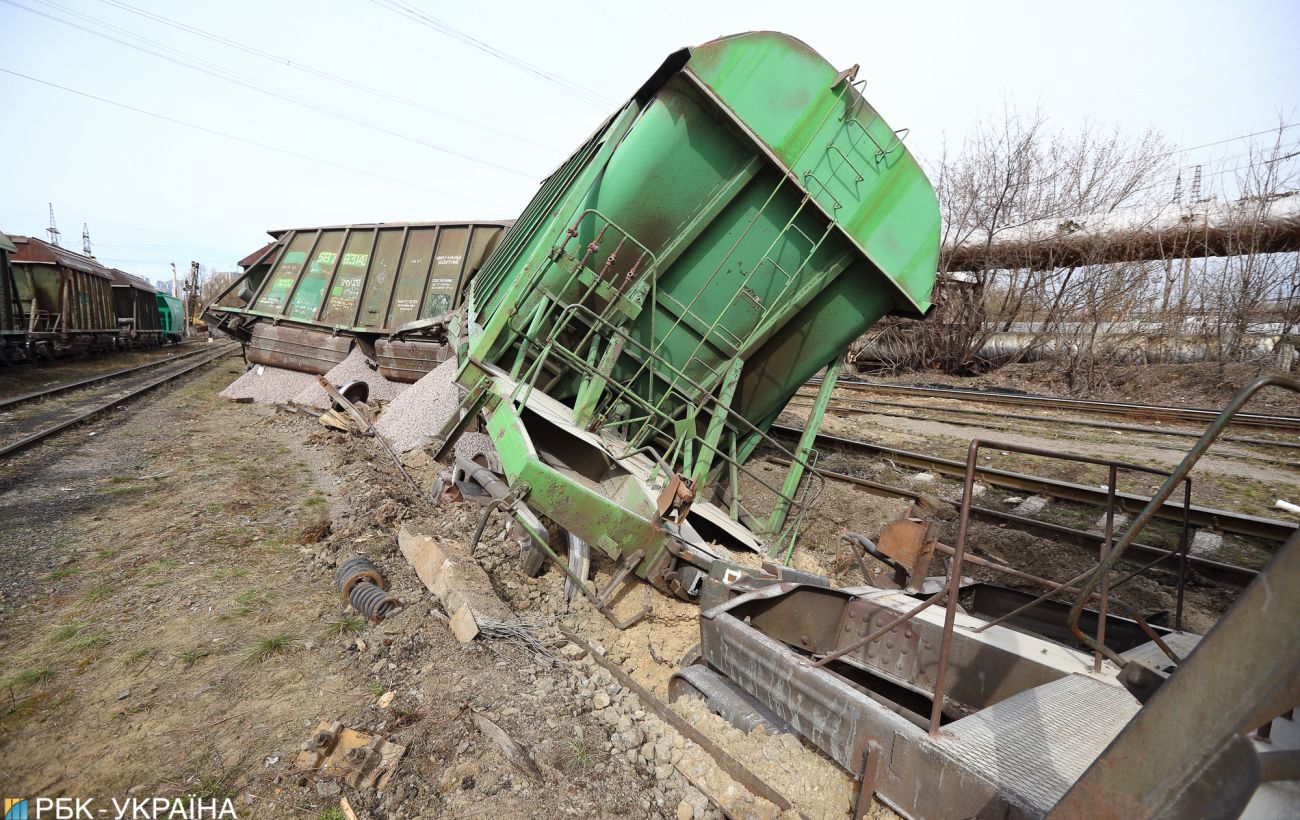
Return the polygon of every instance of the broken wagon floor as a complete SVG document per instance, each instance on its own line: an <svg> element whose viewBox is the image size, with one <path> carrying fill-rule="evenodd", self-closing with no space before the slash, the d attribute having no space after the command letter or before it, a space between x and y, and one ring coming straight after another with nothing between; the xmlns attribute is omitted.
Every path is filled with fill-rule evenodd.
<svg viewBox="0 0 1300 820"><path fill-rule="evenodd" d="M6 566L0 603L0 695L0 772L14 793L54 796L194 795L235 799L242 817L318 816L339 803L339 788L294 769L295 754L320 721L335 721L409 747L386 793L343 790L361 817L706 816L707 802L665 764L682 755L681 740L642 721L638 733L663 758L647 767L612 749L610 715L636 715L639 706L586 660L566 657L552 626L538 630L556 661L501 641L460 645L430 611L436 605L396 551L396 527L403 518L452 538L471 530L478 510L454 507L430 518L370 443L330 433L304 418L228 402L215 394L240 371L231 360L0 465L0 554ZM395 593L412 604L380 626L365 625L340 602L330 575L336 559L364 551L387 573ZM481 710L528 750L544 776L539 784L517 769L475 727L470 710ZM386 709L376 703L388 690L397 693ZM601 691L616 702L597 712Z"/></svg>

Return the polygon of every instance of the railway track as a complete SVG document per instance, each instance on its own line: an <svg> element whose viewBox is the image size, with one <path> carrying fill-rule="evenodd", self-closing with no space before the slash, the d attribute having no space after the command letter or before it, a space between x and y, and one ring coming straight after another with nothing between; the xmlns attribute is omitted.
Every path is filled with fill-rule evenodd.
<svg viewBox="0 0 1300 820"><path fill-rule="evenodd" d="M955 388L929 388L864 381L841 380L837 382L837 388L860 392L901 395L928 398L942 398L989 404L1010 405L1028 408L1053 409L1071 409L1106 415L1206 424L1213 421L1219 414L1219 410L1205 408L1165 407L1135 403L1102 401L967 390ZM1300 417L1243 412L1236 415L1229 426L1265 429L1281 432L1300 433ZM812 379L807 384L813 387L820 386L820 379Z"/></svg>
<svg viewBox="0 0 1300 820"><path fill-rule="evenodd" d="M180 361L213 352L215 348L204 345L193 350L183 352L134 366L120 369L68 382L45 389L26 393L0 400L0 411L8 410L26 403L43 400L68 392L86 388L132 374L156 368L163 365ZM223 343L222 348L228 346Z"/></svg>
<svg viewBox="0 0 1300 820"><path fill-rule="evenodd" d="M1065 499L1104 508L1107 501L1107 492L1097 487L987 467L977 467L977 475L984 483L1052 498ZM1194 505L1188 508L1189 525L1246 536L1275 544L1283 543L1297 531L1296 525L1283 521ZM819 432L815 445L824 450L840 450L887 458L896 464L906 465L938 474L960 478L965 475L965 464L959 461L883 446L859 440ZM1115 495L1118 507L1134 512L1149 501L1150 497L1118 491ZM1181 522L1183 517L1183 505L1167 500L1156 512L1158 518ZM794 440L803 432L799 429L777 424L771 427L771 433Z"/></svg>
<svg viewBox="0 0 1300 820"><path fill-rule="evenodd" d="M1097 555L1104 541L1103 535L1062 525L976 505L971 505L972 518L999 526L1007 527L1070 545L1090 555ZM1188 554L1188 565L1207 579L1241 588L1247 586L1258 574L1258 570ZM876 495L920 501L923 494L915 490L865 479L842 472L820 468L819 472L828 479L858 486ZM1134 542L1127 550L1137 563L1144 563L1162 557L1170 561L1178 559L1178 552ZM789 460L774 457L773 462L788 467Z"/></svg>
<svg viewBox="0 0 1300 820"><path fill-rule="evenodd" d="M66 385L17 397L0 406L12 409L18 406L111 381L104 389L79 397L70 396L50 401L48 408L20 419L0 418L0 458L10 455L40 442L72 426L80 423L239 350L239 344L227 344L213 350L198 351Z"/></svg>
<svg viewBox="0 0 1300 820"><path fill-rule="evenodd" d="M1003 425L961 418L966 416L1078 428L1083 427L1125 433L1137 433L1185 439L1198 439L1202 433L1198 430L1158 427L1073 417L1045 416L1023 414L966 407L938 406L845 397L833 397L827 411L839 414L870 414L1020 432L1020 427L1013 425ZM1265 447L1288 449L1300 449L1300 440L1290 441L1235 435L1222 435L1220 441ZM791 405L807 407L811 406L814 398L812 394L799 393ZM919 412L948 414L946 418L894 412L877 408L892 408ZM1185 450L1184 445L1163 445L1169 449ZM1300 466L1291 462L1288 466Z"/></svg>

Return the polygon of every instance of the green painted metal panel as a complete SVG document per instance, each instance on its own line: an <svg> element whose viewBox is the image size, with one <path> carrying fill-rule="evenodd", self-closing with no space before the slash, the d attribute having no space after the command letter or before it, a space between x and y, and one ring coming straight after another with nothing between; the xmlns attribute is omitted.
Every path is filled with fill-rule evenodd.
<svg viewBox="0 0 1300 820"><path fill-rule="evenodd" d="M873 322L892 310L926 311L938 253L938 208L931 186L903 145L845 77L803 43L784 35L762 32L722 39L691 50L684 68L631 102L596 139L597 153L585 146L558 174L562 190L541 192L491 261L475 299L489 326L475 343L474 356L501 363L513 360L523 326L511 316L532 316L540 304L581 302L599 312L632 274L651 279L654 291L617 320L639 342L691 380L714 389L732 358L744 358L747 371L733 409L756 423ZM648 393L662 389L636 356L623 356L614 374L641 378ZM549 389L560 399L576 395L576 381L563 379ZM606 293L587 293L595 278L604 279ZM755 384L774 392L759 396ZM799 339L799 346L773 339Z"/></svg>
<svg viewBox="0 0 1300 820"><path fill-rule="evenodd" d="M268 278L264 291L254 304L255 310L274 315L280 315L283 311L305 264L315 238L315 234L305 233L294 237L288 248Z"/></svg>
<svg viewBox="0 0 1300 820"><path fill-rule="evenodd" d="M313 251L311 261L301 275L290 300L286 314L288 318L301 321L313 320L323 304L331 275L338 261L344 238L344 230L323 231Z"/></svg>
<svg viewBox="0 0 1300 820"><path fill-rule="evenodd" d="M161 328L165 332L178 335L184 333L185 325L185 313L181 300L165 293L159 292L156 296Z"/></svg>
<svg viewBox="0 0 1300 820"><path fill-rule="evenodd" d="M374 230L355 230L349 236L320 318L321 324L334 325L351 325L356 312L375 239Z"/></svg>
<svg viewBox="0 0 1300 820"><path fill-rule="evenodd" d="M419 318L425 288L433 262L434 246L438 238L438 230L434 228L419 229L411 228L387 321L386 326L395 327Z"/></svg>
<svg viewBox="0 0 1300 820"><path fill-rule="evenodd" d="M388 311L400 264L400 258L406 231L400 228L379 230L376 245L361 302L361 310L354 324L380 326Z"/></svg>
<svg viewBox="0 0 1300 820"><path fill-rule="evenodd" d="M859 93L832 86L838 71L804 43L778 32L758 32L720 39L693 49L688 68L809 190L843 230L900 289L919 313L928 310L937 262L940 224L936 197L923 172L891 128Z"/></svg>

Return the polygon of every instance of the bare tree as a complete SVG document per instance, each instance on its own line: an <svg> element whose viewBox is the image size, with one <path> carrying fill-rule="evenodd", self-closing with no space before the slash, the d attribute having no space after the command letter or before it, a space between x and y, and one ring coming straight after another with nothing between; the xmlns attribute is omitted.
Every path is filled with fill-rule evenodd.
<svg viewBox="0 0 1300 820"><path fill-rule="evenodd" d="M1283 121L1268 142L1250 146L1236 177L1214 174L1223 184L1205 197L1199 167L1187 186L1169 142L1154 131L1132 137L1091 124L1067 133L1050 130L1041 110L1024 116L1007 107L997 120L982 122L954 154L946 149L931 173L940 200L943 248L932 317L924 323L893 319L874 328L850 353L853 361L892 368L925 367L961 374L1024 360L1048 358L1061 362L1068 385L1082 389L1125 378L1128 367L1151 361L1206 356L1225 361L1259 357L1259 338L1292 338L1300 324L1300 263L1294 253L1275 253L1279 245L1266 229L1269 204L1297 188L1297 148L1284 136L1292 126ZM1229 200L1232 232L1216 234L1210 251L1210 212L1221 214ZM1102 234L1075 220L1108 227Z"/></svg>

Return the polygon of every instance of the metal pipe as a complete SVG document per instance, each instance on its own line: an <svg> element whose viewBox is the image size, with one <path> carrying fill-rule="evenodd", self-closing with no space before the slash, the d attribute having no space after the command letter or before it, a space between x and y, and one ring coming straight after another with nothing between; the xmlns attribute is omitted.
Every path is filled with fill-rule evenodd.
<svg viewBox="0 0 1300 820"><path fill-rule="evenodd" d="M942 711L944 690L949 661L963 561L970 518L977 455L980 448L980 442L977 438L969 444L958 534L958 541L948 568L947 606L935 682L929 734L933 737L938 735Z"/></svg>
<svg viewBox="0 0 1300 820"><path fill-rule="evenodd" d="M1114 505L1117 482L1117 467L1113 464L1109 467L1107 493L1106 520L1104 538L1099 549L1099 561L1103 561L1108 553L1113 540L1114 522ZM1097 641L1104 645L1105 640L1106 609L1108 593L1108 576L1103 578L1100 596ZM1102 665L1102 657L1100 653L1094 653L1094 672L1100 672Z"/></svg>

